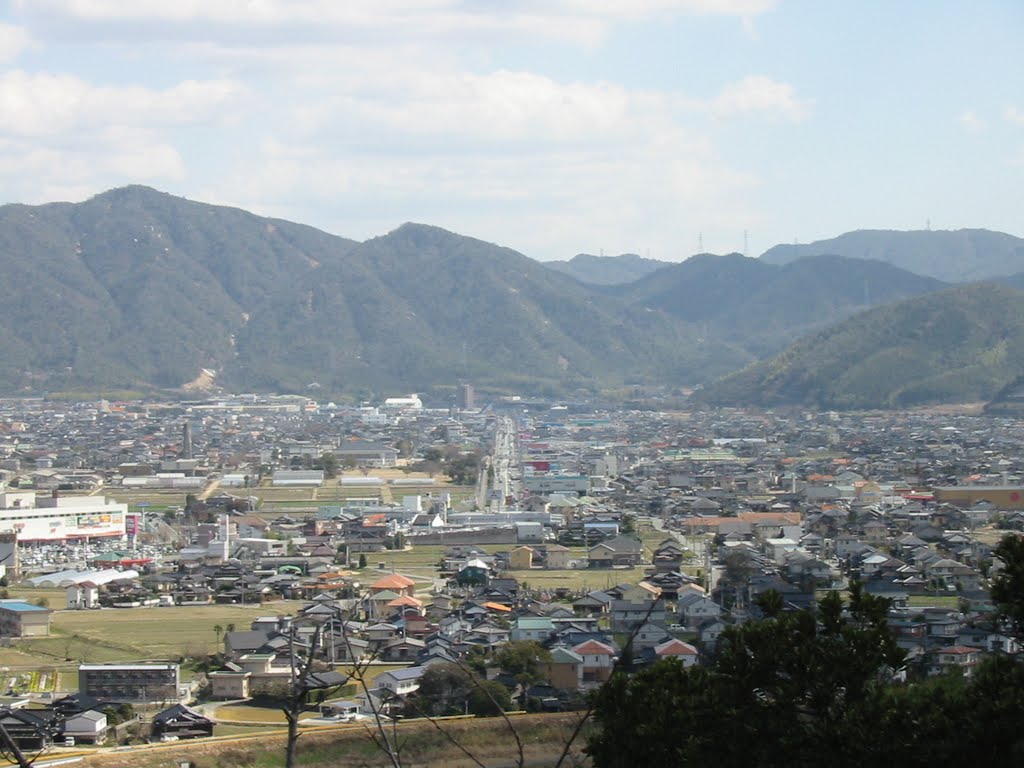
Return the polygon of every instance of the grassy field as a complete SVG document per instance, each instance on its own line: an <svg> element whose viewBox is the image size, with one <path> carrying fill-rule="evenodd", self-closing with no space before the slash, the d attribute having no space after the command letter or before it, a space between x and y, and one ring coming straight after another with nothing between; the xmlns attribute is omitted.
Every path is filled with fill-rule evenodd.
<svg viewBox="0 0 1024 768"><path fill-rule="evenodd" d="M908 597L908 606L911 610L915 609L934 608L947 608L951 610L955 610L959 608L960 597L955 594L949 594L947 595L912 595ZM818 601L822 600L830 590L817 590L816 597ZM847 591L840 591L840 595L845 601L848 597Z"/></svg>
<svg viewBox="0 0 1024 768"><path fill-rule="evenodd" d="M218 636L213 627L218 625L223 629L232 624L239 629L248 628L252 620L258 616L294 613L303 603L296 601L281 601L260 605L220 605L78 611L56 610L52 616L50 637L13 639L9 648L0 648L0 666L16 667L63 664L67 661L110 662L202 655L216 651ZM66 597L61 589L25 589L11 588L11 596L34 602L45 599L51 608L60 609Z"/></svg>
<svg viewBox="0 0 1024 768"><path fill-rule="evenodd" d="M103 609L99 611L62 611L53 616L53 629L61 635L77 635L99 645L123 650L140 658L173 658L184 655L195 655L214 652L217 648L217 634L213 627L234 624L238 629L247 628L252 620L259 616L294 613L302 602L283 601L264 605L248 606L221 605L126 609Z"/></svg>
<svg viewBox="0 0 1024 768"><path fill-rule="evenodd" d="M950 595L929 595L919 596L915 595L908 598L908 608L912 609L917 608L947 608L954 610L959 608L959 596L954 594Z"/></svg>
<svg viewBox="0 0 1024 768"><path fill-rule="evenodd" d="M590 591L609 588L624 583L634 584L644 578L644 567L639 568L607 569L592 569L554 570L532 569L528 571L511 571L507 573L518 579L521 584L533 589L567 589L573 592Z"/></svg>
<svg viewBox="0 0 1024 768"><path fill-rule="evenodd" d="M396 550L367 554L368 563L373 569L381 562L386 563L386 569L398 572L415 571L428 571L436 567L443 557L445 547L441 545L426 545L424 546L414 546L405 550Z"/></svg>
<svg viewBox="0 0 1024 768"><path fill-rule="evenodd" d="M265 725L265 734L254 728L231 726L238 735L231 738L149 746L128 751L84 756L84 765L106 768L168 768L190 760L203 768L279 768L284 765L284 730ZM445 766L449 768L462 768L474 765L515 765L516 746L505 721L501 718L467 719L443 720L444 733L436 726L423 721L406 721L398 727L397 734L402 744L402 764L409 766ZM305 733L299 742L299 764L306 768L352 768L383 765L388 761L362 724L331 727ZM578 722L578 713L513 716L512 721L523 738L526 764L537 767L554 764ZM576 749L568 764L586 765ZM476 758L472 761L454 745L453 740L464 747ZM582 748L582 739L574 746Z"/></svg>
<svg viewBox="0 0 1024 768"><path fill-rule="evenodd" d="M256 706L245 704L231 704L217 707L214 715L215 719L233 721L232 725L239 722L266 725L284 725L286 721L282 710L277 708ZM307 719L318 716L316 712L309 711L300 715L300 719ZM218 731L216 735L224 735Z"/></svg>
<svg viewBox="0 0 1024 768"><path fill-rule="evenodd" d="M171 506L178 506L183 507L185 503L186 491L170 489L141 489L123 488L112 486L106 486L96 495L110 498L118 502L133 505L143 502L150 504L154 510L159 507L165 509Z"/></svg>
<svg viewBox="0 0 1024 768"><path fill-rule="evenodd" d="M567 589L573 592L603 589L626 582L635 583L643 578L646 565L634 568L607 570L586 568L587 549L583 547L571 547L571 558L581 561L583 567L578 569L556 570L532 569L528 571L509 571L510 575L534 589ZM364 573L362 580L372 584L374 571L380 562L385 564L385 570L411 574L415 576L439 575L436 565L443 557L445 547L441 545L413 546L405 551L390 551L366 556L370 569ZM641 526L639 532L645 548L645 558L649 564L652 551L670 535L647 526ZM701 571L701 563L695 560L690 564L683 569L695 576ZM513 544L484 546L487 551L514 549Z"/></svg>

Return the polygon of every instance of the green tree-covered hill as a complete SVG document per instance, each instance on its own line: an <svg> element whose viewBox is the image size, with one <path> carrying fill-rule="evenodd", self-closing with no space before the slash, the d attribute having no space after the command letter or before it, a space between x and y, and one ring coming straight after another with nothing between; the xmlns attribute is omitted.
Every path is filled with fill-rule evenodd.
<svg viewBox="0 0 1024 768"><path fill-rule="evenodd" d="M945 285L936 279L923 277L878 261L829 256L806 258L781 266L735 254L719 256L701 255L662 269L617 291L632 303L658 309L700 326L707 335L730 342L758 358L780 351L799 337L870 307L941 290Z"/></svg>
<svg viewBox="0 0 1024 768"><path fill-rule="evenodd" d="M798 341L776 357L756 363L705 386L695 397L701 402L719 405L771 405L792 404L832 408L883 408L942 402L986 401L1024 372L1024 293L1008 287L984 283L957 287L867 311Z"/></svg>
<svg viewBox="0 0 1024 768"><path fill-rule="evenodd" d="M0 390L7 392L69 389L177 387L195 378L202 368L216 370L218 382L232 388L297 391L316 381L327 393L382 388L416 390L469 377L476 381L561 390L630 381L695 382L709 373L721 374L750 359L743 351L701 341L690 325L662 312L633 308L626 301L601 294L514 251L431 227L411 224L361 244L298 224L260 217L237 209L201 204L138 186L113 190L79 204L0 207L0 297L8 311L0 322Z"/></svg>
<svg viewBox="0 0 1024 768"><path fill-rule="evenodd" d="M616 256L601 256L589 254L579 254L567 261L549 261L543 263L548 268L574 277L581 282L592 285L620 285L633 282L670 263L643 257L636 254L623 254Z"/></svg>
<svg viewBox="0 0 1024 768"><path fill-rule="evenodd" d="M805 257L829 254L861 259L873 259L885 262L920 275L930 276L950 283L986 280L1024 271L1024 239L1004 233L981 229L963 229L952 231L933 231L859 230L843 234L837 237L805 244L778 244L760 256L767 263L784 264Z"/></svg>

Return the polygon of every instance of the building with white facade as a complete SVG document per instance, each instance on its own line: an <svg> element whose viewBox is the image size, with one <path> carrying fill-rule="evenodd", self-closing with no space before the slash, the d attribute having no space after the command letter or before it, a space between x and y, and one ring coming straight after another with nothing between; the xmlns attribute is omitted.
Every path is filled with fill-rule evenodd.
<svg viewBox="0 0 1024 768"><path fill-rule="evenodd" d="M89 496L53 496L37 497L33 491L9 490L0 484L0 533L14 533L19 543L49 541L86 540L101 537L125 537L126 531L127 505Z"/></svg>

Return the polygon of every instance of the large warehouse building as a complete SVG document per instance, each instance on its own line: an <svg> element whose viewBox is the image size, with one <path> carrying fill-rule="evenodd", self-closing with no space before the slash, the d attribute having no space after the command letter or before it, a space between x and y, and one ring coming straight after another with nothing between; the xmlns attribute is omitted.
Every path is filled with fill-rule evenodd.
<svg viewBox="0 0 1024 768"><path fill-rule="evenodd" d="M73 496L47 496L37 498L33 491L11 491L0 485L0 533L15 533L19 543L51 541L84 540L100 537L125 537L127 505L113 502L97 497Z"/></svg>
<svg viewBox="0 0 1024 768"><path fill-rule="evenodd" d="M935 487L933 490L936 501L966 508L983 501L989 501L996 510L1019 510L1024 509L1024 486L1018 485L964 485Z"/></svg>

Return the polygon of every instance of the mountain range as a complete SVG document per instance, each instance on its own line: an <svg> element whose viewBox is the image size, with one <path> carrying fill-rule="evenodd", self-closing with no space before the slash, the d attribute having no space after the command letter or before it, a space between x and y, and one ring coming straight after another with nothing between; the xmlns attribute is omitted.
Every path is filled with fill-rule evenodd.
<svg viewBox="0 0 1024 768"><path fill-rule="evenodd" d="M741 348L755 358L776 352L799 336L848 317L866 308L940 290L947 286L940 281L917 275L882 262L834 256L806 258L780 266L737 254L719 256L704 254L659 270L628 285L613 287L610 291L632 303L657 309L699 326L704 335L724 340Z"/></svg>
<svg viewBox="0 0 1024 768"><path fill-rule="evenodd" d="M623 254L616 256L599 256L588 254L579 254L567 261L548 261L543 264L550 269L572 276L581 282L593 285L617 285L631 283L671 263L643 257L636 254Z"/></svg>
<svg viewBox="0 0 1024 768"><path fill-rule="evenodd" d="M200 204L138 186L109 191L82 203L0 207L0 297L9 311L0 326L0 387L5 391L178 387L210 368L224 387L299 392L315 384L328 393L421 390L460 380L537 390L658 381L697 382L696 370L723 373L747 360L746 356L702 341L689 325L666 313L628 306L624 301L601 294L514 251L424 225L409 224L361 244L297 224L260 217L237 209Z"/></svg>
<svg viewBox="0 0 1024 768"><path fill-rule="evenodd" d="M1007 317L1016 317L1024 279L1013 273L1015 238L999 233L925 233L952 238L945 248L981 253L990 240L1005 286L957 286L895 265L913 262L886 232L870 250L883 260L830 254L787 260L783 250L759 259L701 254L677 265L627 257L579 256L561 265L542 264L512 250L423 224L405 224L382 236L359 243L302 225L134 186L108 191L82 203L0 206L0 297L8 311L0 322L0 390L6 393L176 389L200 376L235 390L309 391L357 397L406 391L436 392L468 380L485 389L557 394L586 394L638 383L680 388L703 385L697 397L709 404L798 403L853 407L984 396L1024 373L1013 334L1024 335ZM899 382L886 372L890 363L900 368Z"/></svg>
<svg viewBox="0 0 1024 768"><path fill-rule="evenodd" d="M804 244L777 245L763 253L760 259L773 264L784 264L800 258L824 255L835 255L861 259L874 259L886 262L911 272L949 282L972 282L1012 275L1024 272L1024 239L1004 233L980 229L962 229L953 231L931 231L859 230L843 234L835 238Z"/></svg>

